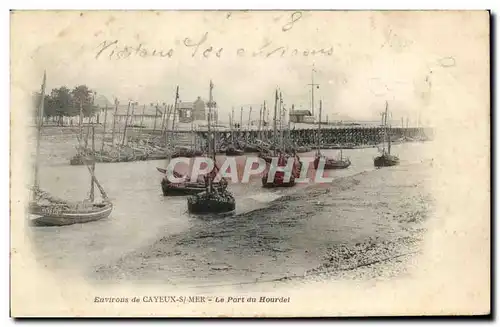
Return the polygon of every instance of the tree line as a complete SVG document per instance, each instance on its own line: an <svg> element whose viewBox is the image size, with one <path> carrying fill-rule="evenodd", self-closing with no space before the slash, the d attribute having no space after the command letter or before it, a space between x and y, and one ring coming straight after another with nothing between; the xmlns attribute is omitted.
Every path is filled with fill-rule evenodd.
<svg viewBox="0 0 500 327"><path fill-rule="evenodd" d="M75 87L71 91L67 86L62 86L58 88L54 88L49 94L45 94L44 101L44 117L50 117L54 118L58 117L61 122L63 117L71 117L80 115L80 109L82 109L84 118L94 116L99 107L94 104L96 93L85 85L80 85ZM33 95L34 108L38 111L41 99L41 93L36 91Z"/></svg>

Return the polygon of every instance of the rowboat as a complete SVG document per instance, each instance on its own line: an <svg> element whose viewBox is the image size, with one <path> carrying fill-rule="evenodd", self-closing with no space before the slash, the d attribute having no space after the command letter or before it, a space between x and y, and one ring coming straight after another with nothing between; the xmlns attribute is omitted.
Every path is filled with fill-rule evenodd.
<svg viewBox="0 0 500 327"><path fill-rule="evenodd" d="M113 204L108 200L106 200L101 203L67 203L59 205L53 204L39 204L34 202L30 204L29 213L35 217L31 219L31 224L34 226L60 226L85 223L95 221L106 218L110 215L113 209Z"/></svg>

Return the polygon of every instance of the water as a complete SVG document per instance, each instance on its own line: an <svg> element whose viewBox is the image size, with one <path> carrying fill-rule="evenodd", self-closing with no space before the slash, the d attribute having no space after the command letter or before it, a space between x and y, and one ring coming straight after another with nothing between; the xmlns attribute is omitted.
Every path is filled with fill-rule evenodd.
<svg viewBox="0 0 500 327"><path fill-rule="evenodd" d="M114 210L108 219L85 224L60 227L42 227L30 228L30 233L39 262L55 272L65 274L74 273L96 279L115 278L118 274L126 279L156 278L159 270L168 269L168 280L175 279L172 284L199 276L203 282L209 274L224 279L220 272L228 270L228 266L240 267L233 272L243 278L254 278L256 271L272 270L275 275L286 275L290 268L286 263L280 267L266 267L255 253L248 252L249 257L240 256L247 250L238 249L239 255L231 257L231 249L237 247L253 247L246 241L239 241L232 236L228 244L214 243L214 247L183 244L188 240L199 238L202 232L215 240L219 237L210 232L225 233L225 221L201 219L187 214L187 202L185 197L163 197L160 186L161 175L155 168L165 166L165 161L146 161L142 162L96 164L96 175L114 204ZM68 166L60 158L68 159L71 155L70 146L66 144L67 151L54 152L49 150L58 147L54 140L42 144L42 154L56 153L55 157L43 159L40 174L40 186L54 195L65 199L78 201L86 197L89 189L90 177L85 166ZM296 194L309 185L300 184L293 188L265 189L261 187L260 177L256 176L247 184L230 184L230 189L237 201L237 216L268 206L270 202L288 194ZM366 171L374 170L372 158L378 154L375 148L343 150L344 156L350 157L352 164L348 169L327 171L328 176L338 178L350 176ZM400 156L401 164L422 160L426 144L418 143L393 145L393 153ZM158 242L163 242L161 251L165 252L165 246L173 251L153 258L148 249L158 247ZM252 233L252 225L246 221L231 228L244 228L243 234ZM208 262L211 268L195 272L201 261ZM268 235L274 244L279 244L280 235ZM259 270L243 268L255 261ZM335 156L339 153L335 150L324 150L325 154ZM309 261L301 257L294 261L299 265ZM273 245L273 252L287 251L278 249ZM297 215L301 212L291 212L284 214ZM225 262L218 269L217 262ZM220 258L222 248L225 258ZM244 269L249 270L247 277ZM130 276L123 277L124 272ZM313 258L310 265L316 262ZM185 274L189 268L190 274Z"/></svg>

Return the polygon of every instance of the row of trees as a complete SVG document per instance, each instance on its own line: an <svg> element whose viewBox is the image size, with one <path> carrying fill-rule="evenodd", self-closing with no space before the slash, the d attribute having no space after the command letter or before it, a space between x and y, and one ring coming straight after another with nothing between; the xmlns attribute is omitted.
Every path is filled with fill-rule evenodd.
<svg viewBox="0 0 500 327"><path fill-rule="evenodd" d="M80 113L80 108L82 108L84 118L85 117L94 116L98 109L98 107L94 103L96 93L94 92L85 85L80 85L75 87L71 90L65 86L53 89L50 93L45 95L44 102L44 117L59 117L61 121L63 116L69 117L78 116ZM39 107L41 98L41 92L36 92L33 96L35 110Z"/></svg>

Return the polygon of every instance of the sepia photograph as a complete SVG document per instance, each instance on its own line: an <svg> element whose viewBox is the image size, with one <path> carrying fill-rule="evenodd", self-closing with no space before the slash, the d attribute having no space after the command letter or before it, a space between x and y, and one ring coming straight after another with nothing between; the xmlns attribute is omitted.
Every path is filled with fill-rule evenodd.
<svg viewBox="0 0 500 327"><path fill-rule="evenodd" d="M490 315L490 12L485 11L172 10L10 11L10 155L11 317L296 317L464 315Z"/></svg>

